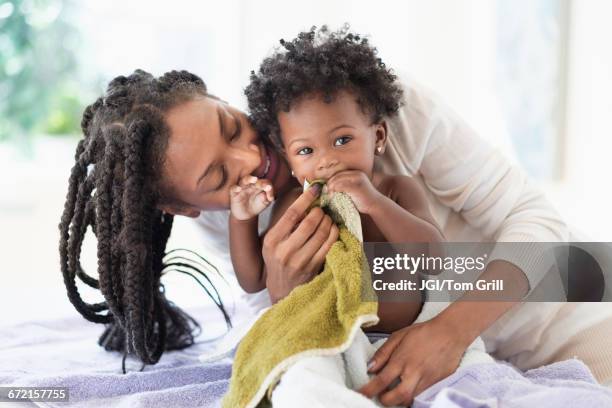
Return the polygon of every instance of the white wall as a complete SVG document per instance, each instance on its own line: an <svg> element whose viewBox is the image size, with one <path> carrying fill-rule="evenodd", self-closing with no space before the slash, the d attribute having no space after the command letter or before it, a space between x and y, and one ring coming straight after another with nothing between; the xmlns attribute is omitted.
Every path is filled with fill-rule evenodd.
<svg viewBox="0 0 612 408"><path fill-rule="evenodd" d="M575 0L571 4L569 87L567 117L567 133L565 179L563 183L548 186L549 194L570 224L586 233L592 241L612 241L612 218L610 214L612 199L612 105L612 47L610 43L612 36L612 2L605 0Z"/></svg>
<svg viewBox="0 0 612 408"><path fill-rule="evenodd" d="M256 69L263 58L270 54L281 38L293 38L299 31L326 24L335 29L349 21L354 31L369 35L387 64L400 73L407 73L439 93L477 129L492 141L502 143L507 140L493 88L494 42L495 2L484 0L377 1L375 7L370 1L316 0L305 2L229 0L222 2L200 2L193 0L182 0L171 3L137 0L126 3L102 2L83 2L79 14L79 25L83 32L85 72L98 74L106 81L119 74L126 74L139 67L157 74L173 69L188 69L202 76L212 92L242 108L246 106L242 91L248 83L250 71Z"/></svg>
<svg viewBox="0 0 612 408"><path fill-rule="evenodd" d="M203 2L195 0L166 2L136 1L80 2L79 21L83 34L83 56L85 76L105 80L141 67L158 75L171 69L188 69L203 76L212 92L240 107L245 105L242 90L247 83L249 74L282 38L292 38L301 30L326 23L334 27L350 21L354 30L368 34L389 66L408 73L437 92L487 139L510 150L494 87L495 42L492 34L495 28L495 1L483 0L332 1L314 0L307 2L228 0L221 2ZM612 112L612 48L609 44L612 34L612 3L607 0L573 0L571 14L566 181L544 186L551 200L571 224L586 232L592 240L612 241L612 222L608 214L612 195L609 178L612 174L612 126L609 119ZM46 141L37 145L35 159L30 161L20 157L10 147L0 145L0 191L11 193L0 195L0 249L3 261L3 276L0 308L13 311L3 321L74 312L66 300L59 270L57 228L65 196L74 143L50 143ZM172 246L198 249L198 238L186 219L181 219L172 237ZM191 304L199 302L204 294L187 280L172 277L183 284L171 285L182 301ZM85 265L95 265L95 247L89 243L84 251Z"/></svg>
<svg viewBox="0 0 612 408"><path fill-rule="evenodd" d="M255 2L243 1L244 24L241 28L243 33L244 55L243 83L246 84L248 72L256 67L265 56L270 54L280 38L291 39L300 31L325 24L337 29L348 21L353 30L370 36L371 43L378 48L379 54L386 64L398 72L409 74L444 97L445 101L461 114L486 138L505 147L509 152L508 139L501 117L493 86L495 44L492 32L495 21L495 2L487 0L464 0L458 1L436 0L425 1L411 0L406 1L382 0L374 3L366 0L349 1L345 0L334 1L318 0L290 3L278 0Z"/></svg>

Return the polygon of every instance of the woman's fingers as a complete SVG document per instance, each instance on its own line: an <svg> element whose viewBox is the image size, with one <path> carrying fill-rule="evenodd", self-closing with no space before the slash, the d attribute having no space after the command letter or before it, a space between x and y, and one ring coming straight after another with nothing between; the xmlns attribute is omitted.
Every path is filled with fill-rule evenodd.
<svg viewBox="0 0 612 408"><path fill-rule="evenodd" d="M313 260L317 263L322 264L325 258L331 247L338 239L339 234L339 230L337 226L332 222L329 232L327 235L326 239L315 254Z"/></svg>
<svg viewBox="0 0 612 408"><path fill-rule="evenodd" d="M330 231L326 240L319 248L313 257L309 261L308 270L314 271L313 275L320 271L324 263L327 254L331 248L331 247L338 239L338 227L334 224L331 225Z"/></svg>
<svg viewBox="0 0 612 408"><path fill-rule="evenodd" d="M414 370L413 372L402 374L399 378L400 381L398 385L393 388L379 397L379 401L385 406L410 405L415 395L415 389L420 377Z"/></svg>
<svg viewBox="0 0 612 408"><path fill-rule="evenodd" d="M296 225L300 223L304 217L306 211L319 194L321 190L320 184L315 184L303 193L292 203L274 226L270 230L267 235L270 243L277 243L286 238L294 229Z"/></svg>
<svg viewBox="0 0 612 408"><path fill-rule="evenodd" d="M295 230L291 232L284 243L284 244L292 254L293 253L304 246L304 245L317 230L319 226L326 216L323 210L318 207L314 207L299 223L299 224Z"/></svg>
<svg viewBox="0 0 612 408"><path fill-rule="evenodd" d="M295 252L294 259L299 262L296 264L300 266L308 264L310 259L314 256L328 236L331 228L332 223L331 218L319 209L312 209L311 213L315 212L318 220L320 215L320 220L308 237L304 241L300 238L310 232L310 227L305 228L305 224L309 221L310 215L305 218L297 229L292 234L288 241L294 239L301 244L299 248L292 248Z"/></svg>
<svg viewBox="0 0 612 408"><path fill-rule="evenodd" d="M429 375L425 372L420 378L414 389L413 394L413 398L417 396L422 392L445 377L441 376L439 379L434 376Z"/></svg>
<svg viewBox="0 0 612 408"><path fill-rule="evenodd" d="M387 362L392 354L399 344L403 336L391 335L383 345L377 350L372 358L369 363L368 368L368 372L373 373L377 372L384 367Z"/></svg>
<svg viewBox="0 0 612 408"><path fill-rule="evenodd" d="M379 395L383 391L396 379L399 374L400 370L399 366L393 364L393 359L389 360L403 338L402 331L393 334L376 352L370 361L368 368L368 372L380 372L364 386L359 389L360 393L369 398ZM394 373L396 376L392 377Z"/></svg>
<svg viewBox="0 0 612 408"><path fill-rule="evenodd" d="M305 242L301 248L297 249L294 256L295 266L302 268L308 266L307 270L313 275L319 272L326 254L331 245L327 245L328 241L334 238L334 229L337 229L332 220L328 215L323 215L321 221L312 234L309 239ZM321 253L324 249L325 251L321 258Z"/></svg>
<svg viewBox="0 0 612 408"><path fill-rule="evenodd" d="M401 368L399 366L392 364L387 364L379 374L378 374L358 391L368 398L372 398L378 395L389 387L399 376L401 372Z"/></svg>

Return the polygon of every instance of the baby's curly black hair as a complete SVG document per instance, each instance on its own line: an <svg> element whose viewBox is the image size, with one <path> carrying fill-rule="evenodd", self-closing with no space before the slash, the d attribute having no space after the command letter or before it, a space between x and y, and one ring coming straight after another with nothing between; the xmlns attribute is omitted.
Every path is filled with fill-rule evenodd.
<svg viewBox="0 0 612 408"><path fill-rule="evenodd" d="M330 102L338 91L348 89L356 94L358 102L365 112L372 115L372 123L378 122L385 116L391 116L398 111L402 98L402 90L396 80L396 76L382 61L377 55L377 49L368 43L368 39L350 31L349 26L346 25L337 31L330 31L326 25L320 28L312 27L310 31L301 32L293 41L280 40L281 47L262 62L258 73L251 71L250 82L245 91L248 101L251 122L257 131L274 145L282 150L277 113L282 110L287 112L295 102L306 95L321 92L326 102Z"/></svg>

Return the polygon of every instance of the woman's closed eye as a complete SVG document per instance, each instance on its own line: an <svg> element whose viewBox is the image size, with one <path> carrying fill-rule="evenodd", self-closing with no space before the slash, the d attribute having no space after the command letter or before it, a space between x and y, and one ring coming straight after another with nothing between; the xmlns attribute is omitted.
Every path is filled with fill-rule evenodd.
<svg viewBox="0 0 612 408"><path fill-rule="evenodd" d="M204 188L204 192L216 192L222 190L226 184L228 180L228 173L224 165L216 166L214 168L206 178L208 179L205 185L209 187Z"/></svg>
<svg viewBox="0 0 612 408"><path fill-rule="evenodd" d="M240 119L236 116L234 116L234 123L235 121L234 131L231 136L229 141L233 141L239 138L241 134L242 126Z"/></svg>
<svg viewBox="0 0 612 408"><path fill-rule="evenodd" d="M232 119L230 123L227 127L228 131L227 133L229 134L228 139L230 142L235 140L239 138L241 133L242 127L242 125L239 117L235 115L226 115L228 116Z"/></svg>
<svg viewBox="0 0 612 408"><path fill-rule="evenodd" d="M228 173L225 166L222 166L220 172L221 170L221 178L219 184L215 187L214 191L219 191L224 187L227 182L228 178Z"/></svg>

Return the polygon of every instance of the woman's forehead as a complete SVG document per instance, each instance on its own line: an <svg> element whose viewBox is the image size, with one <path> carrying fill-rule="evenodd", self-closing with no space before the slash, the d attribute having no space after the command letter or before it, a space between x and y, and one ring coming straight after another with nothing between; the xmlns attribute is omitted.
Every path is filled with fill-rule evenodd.
<svg viewBox="0 0 612 408"><path fill-rule="evenodd" d="M164 168L165 180L176 187L185 183L184 187L191 184L195 175L201 166L206 166L215 159L215 155L217 151L215 147L220 141L219 109L221 102L211 98L198 97L177 106L166 113L166 122L170 132L165 153Z"/></svg>
<svg viewBox="0 0 612 408"><path fill-rule="evenodd" d="M196 97L169 110L166 114L166 122L169 128L171 138L175 139L174 141L179 142L182 140L188 141L205 133L208 137L220 136L219 117L219 110L222 109L223 102L207 97Z"/></svg>

